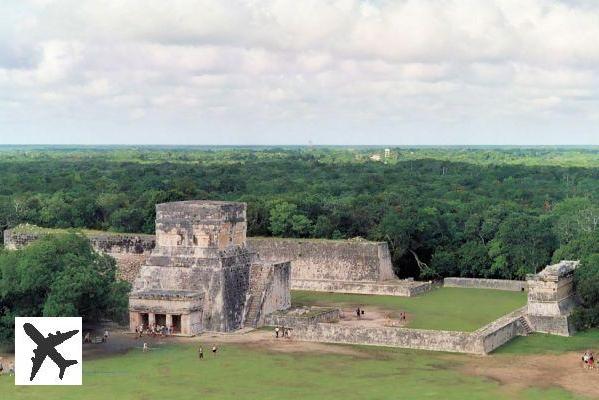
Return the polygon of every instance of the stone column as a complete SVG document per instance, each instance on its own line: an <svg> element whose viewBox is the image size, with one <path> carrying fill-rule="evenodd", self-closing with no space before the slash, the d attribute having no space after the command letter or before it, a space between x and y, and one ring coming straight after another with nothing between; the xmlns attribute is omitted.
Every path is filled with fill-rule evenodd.
<svg viewBox="0 0 599 400"><path fill-rule="evenodd" d="M189 335L191 334L190 325L190 321L189 314L182 314L181 317L181 325L180 330L181 334L185 335Z"/></svg>
<svg viewBox="0 0 599 400"><path fill-rule="evenodd" d="M130 331L133 332L134 332L137 327L141 324L140 319L141 321L140 314L141 313L131 311L129 314L130 320Z"/></svg>
<svg viewBox="0 0 599 400"><path fill-rule="evenodd" d="M155 314L153 313L148 313L148 322L150 326L156 325L155 324Z"/></svg>

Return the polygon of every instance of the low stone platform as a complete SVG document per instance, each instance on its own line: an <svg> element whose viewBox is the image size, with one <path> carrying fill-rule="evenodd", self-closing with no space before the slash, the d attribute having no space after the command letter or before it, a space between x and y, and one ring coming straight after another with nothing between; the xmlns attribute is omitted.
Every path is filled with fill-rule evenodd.
<svg viewBox="0 0 599 400"><path fill-rule="evenodd" d="M372 282L368 281L341 281L297 279L291 281L291 290L298 290L314 291L357 294L384 295L406 297L412 297L430 291L433 285L429 282L422 282L410 280L393 280Z"/></svg>
<svg viewBox="0 0 599 400"><path fill-rule="evenodd" d="M472 278L456 277L448 277L443 280L443 287L469 288L488 289L511 291L524 291L528 290L528 285L526 281L513 280L495 279Z"/></svg>
<svg viewBox="0 0 599 400"><path fill-rule="evenodd" d="M265 319L265 325L272 326L296 326L300 324L330 323L339 321L340 317L340 310L335 308L321 307L298 307L287 310L277 311L268 315Z"/></svg>

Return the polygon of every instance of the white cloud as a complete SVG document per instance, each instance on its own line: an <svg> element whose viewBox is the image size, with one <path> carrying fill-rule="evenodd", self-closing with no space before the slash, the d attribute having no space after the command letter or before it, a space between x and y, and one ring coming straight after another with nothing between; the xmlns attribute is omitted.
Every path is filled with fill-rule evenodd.
<svg viewBox="0 0 599 400"><path fill-rule="evenodd" d="M106 121L151 121L154 126L176 123L176 128L190 133L202 125L219 132L226 128L236 132L265 130L264 139L289 128L326 135L327 127L340 125L383 131L404 124L430 124L428 128L444 130L444 124L486 121L500 131L502 120L539 121L570 117L578 123L592 128L597 120L599 57L599 4L590 1L526 0L396 0L307 0L299 2L288 0L176 0L170 1L126 0L92 1L88 0L3 1L0 5L0 121L22 123L32 132L40 121L53 121L56 126L69 117L94 125ZM22 115L13 111L16 107L28 110L29 121L23 122ZM304 124L308 121L321 121L321 128ZM468 141L458 135L455 141ZM323 142L337 141L332 137Z"/></svg>

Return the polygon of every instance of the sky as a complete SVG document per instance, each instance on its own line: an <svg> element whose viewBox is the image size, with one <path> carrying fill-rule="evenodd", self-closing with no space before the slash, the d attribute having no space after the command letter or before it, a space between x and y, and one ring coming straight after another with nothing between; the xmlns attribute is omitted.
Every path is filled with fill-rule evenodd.
<svg viewBox="0 0 599 400"><path fill-rule="evenodd" d="M599 0L370 0L167 0L0 0L0 144L225 144L450 145L473 144L520 145L599 144Z"/></svg>

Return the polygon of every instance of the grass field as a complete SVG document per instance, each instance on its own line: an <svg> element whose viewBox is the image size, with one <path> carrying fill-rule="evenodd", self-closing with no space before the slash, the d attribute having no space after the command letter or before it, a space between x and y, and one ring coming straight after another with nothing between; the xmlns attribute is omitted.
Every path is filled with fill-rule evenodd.
<svg viewBox="0 0 599 400"><path fill-rule="evenodd" d="M34 399L53 400L174 399L178 400L195 399L345 399L441 399L445 400L482 399L575 399L569 392L555 388L526 388L508 391L495 381L466 375L458 370L461 364L470 360L469 356L449 356L445 354L387 348L355 347L356 355L302 353L278 353L267 350L239 345L225 345L215 358L209 353L204 360L197 360L195 345L171 345L146 353L134 349L126 354L84 362L84 385L80 387L15 387L8 376L0 377L0 398L10 400L29 400Z"/></svg>
<svg viewBox="0 0 599 400"><path fill-rule="evenodd" d="M578 351L583 352L588 349L599 349L599 329L593 329L591 330L577 333L573 336L569 337L564 337L546 334L535 333L526 337L518 337L496 350L494 354L558 354L571 351Z"/></svg>
<svg viewBox="0 0 599 400"><path fill-rule="evenodd" d="M359 305L364 307L367 313L369 306L391 311L405 311L410 315L410 322L407 327L425 329L465 331L473 331L498 318L526 304L526 293L483 289L438 288L423 296L409 298L392 296L379 296L299 291L292 291L292 304L296 306L305 305L334 306L334 305L355 307Z"/></svg>

